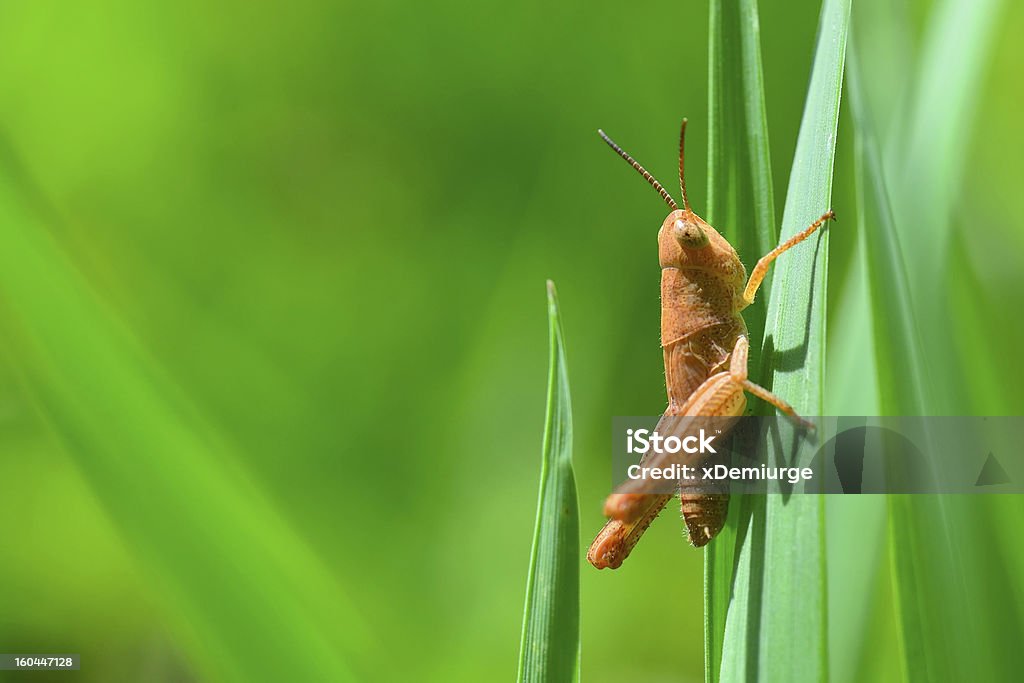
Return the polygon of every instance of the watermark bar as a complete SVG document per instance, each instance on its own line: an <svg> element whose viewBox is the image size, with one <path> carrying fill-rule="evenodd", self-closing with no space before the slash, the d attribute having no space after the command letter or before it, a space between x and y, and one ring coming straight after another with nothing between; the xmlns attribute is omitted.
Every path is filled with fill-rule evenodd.
<svg viewBox="0 0 1024 683"><path fill-rule="evenodd" d="M1024 417L805 417L814 427L809 429L784 417L745 416L741 417L647 417L614 417L612 449L613 483L619 493L672 493L682 488L688 493L846 494L883 493L966 494L1024 493Z"/></svg>

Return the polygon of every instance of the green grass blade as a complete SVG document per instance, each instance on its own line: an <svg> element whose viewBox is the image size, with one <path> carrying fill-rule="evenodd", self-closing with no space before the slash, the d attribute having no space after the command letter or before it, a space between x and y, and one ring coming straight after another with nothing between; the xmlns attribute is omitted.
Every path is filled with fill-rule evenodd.
<svg viewBox="0 0 1024 683"><path fill-rule="evenodd" d="M951 362L957 355L955 335L949 334L948 317L960 313L949 306L956 294L970 278L947 278L947 269L939 266L951 258L955 268L970 268L966 260L950 256L955 205L959 199L964 162L970 141L971 124L980 104L981 71L995 42L992 38L1003 0L945 0L937 4L929 19L913 85L912 98L902 125L904 144L888 146L883 161L891 186L892 209L897 222L913 250L908 253L907 270L922 331L930 337L924 354L934 380L934 407L938 414L955 414L966 411L963 387L993 372L970 372L965 369L989 364L994 354L979 353L978 346L968 346L959 362ZM964 341L969 345L976 341L968 336ZM982 338L982 350L991 343ZM873 74L865 72L864 79L873 78Z"/></svg>
<svg viewBox="0 0 1024 683"><path fill-rule="evenodd" d="M760 43L757 0L742 0L738 3L716 0L710 4L709 25L709 198L707 215L709 222L723 232L737 250L743 263L750 267L775 244L777 235ZM718 681L728 606L731 593L738 527L743 521L741 500L735 498L728 524L716 540L705 549L705 680ZM769 277L758 301L743 313L754 344L750 360L750 372L757 378L760 355L759 342L763 338Z"/></svg>
<svg viewBox="0 0 1024 683"><path fill-rule="evenodd" d="M783 294L770 298L764 354L772 370L772 385L775 391L806 415L821 415L823 403L825 336L825 284L827 280L828 229L821 231L775 263L774 284ZM832 177L850 8L849 0L826 0L822 7L813 70L788 188L780 241L787 239L809 225L831 206Z"/></svg>
<svg viewBox="0 0 1024 683"><path fill-rule="evenodd" d="M1020 640L1019 618L1004 597L1016 591L1015 581L1004 572L991 570L1000 566L1001 549L993 542L991 530L999 527L998 506L980 496L889 496L889 530L893 588L896 596L898 630L905 680L955 681L962 680L1004 680L1019 667L1014 643ZM858 175L864 218L862 228L872 290L872 314L875 320L878 373L883 414L932 414L945 412L949 396L941 396L938 409L925 379L937 373L925 373L925 348L916 332L917 306L911 305L911 289L903 268L899 238L914 240L913 220L896 221L872 118L865 104L858 37L851 68L850 91L857 128ZM934 361L939 350L944 374L956 365L948 346L928 344ZM935 188L916 188L920 196L928 195ZM939 254L927 249L928 258L939 258Z"/></svg>
<svg viewBox="0 0 1024 683"><path fill-rule="evenodd" d="M891 602L888 595L880 596L879 586L885 588L887 582L885 548L887 504L884 496L864 495L831 495L826 497L826 519L828 567L829 651L830 681L834 683L854 683L858 681L878 679L866 677L867 663L880 658L874 657L883 646L872 632L873 622L881 611L879 607L884 603L887 610Z"/></svg>
<svg viewBox="0 0 1024 683"><path fill-rule="evenodd" d="M740 505L730 504L730 523L734 514L738 515L737 528L735 569L732 585L731 600L728 605L720 668L720 681L745 681L757 679L758 670L760 627L765 569L764 561L765 535L765 496L747 496L740 498Z"/></svg>
<svg viewBox="0 0 1024 683"><path fill-rule="evenodd" d="M869 289L862 240L853 241L853 261L840 295L830 305L830 326L829 339L833 340L827 357L828 371L824 411L826 415L866 416L879 414L877 375L875 364L875 348ZM848 229L850 222L844 220L843 229Z"/></svg>
<svg viewBox="0 0 1024 683"><path fill-rule="evenodd" d="M554 284L548 281L548 311L550 335L550 357L546 417L538 507L525 604L518 680L540 683L578 680L580 643L579 604L579 528L577 494L572 461L572 423L569 387L560 317Z"/></svg>
<svg viewBox="0 0 1024 683"><path fill-rule="evenodd" d="M885 659L872 656L879 651L879 639L871 634L882 611L883 598L886 611L891 603L887 595L865 600L865 595L879 595L878 586L886 587L888 579L884 540L886 536L887 504L884 496L826 496L826 512L828 611L830 680L834 683L844 683L871 679L869 664L884 666ZM864 255L865 249L858 228L856 239L846 241L852 249L851 264L838 296L830 300L828 370L824 411L826 415L861 416L878 414L878 391L871 303ZM851 191L850 208L843 204L842 232L854 229L851 208L862 206ZM862 417L840 419L852 427L863 423ZM851 172L855 164L848 157L844 163ZM837 284L834 280L829 284L832 295Z"/></svg>
<svg viewBox="0 0 1024 683"><path fill-rule="evenodd" d="M764 517L753 514L747 544L743 549L736 581L748 584L750 594L761 596L757 604L734 601L728 614L722 680L821 680L827 678L827 604L824 535L824 508L821 496L796 495L785 498L775 495L764 498ZM773 292L768 309L763 363L771 372L773 390L807 415L822 414L825 358L825 314L828 238L826 230L776 262ZM809 88L789 182L781 232L782 240L803 229L830 207L832 178L850 9L850 0L826 0L822 7ZM763 541L759 541L759 525L764 527Z"/></svg>
<svg viewBox="0 0 1024 683"><path fill-rule="evenodd" d="M738 530L745 527L749 519L749 511L745 510L743 498L737 495L732 499L726 524L713 543L706 547L704 555L704 660L705 681L712 682L720 680L721 664L730 599L743 599L738 595L733 597L733 583L735 562L741 539Z"/></svg>
<svg viewBox="0 0 1024 683"><path fill-rule="evenodd" d="M855 57L851 61L849 88L853 114L857 126L855 148L858 188L858 227L867 266L880 406L883 415L927 415L925 403L926 394L923 354L901 248L890 207L877 140L861 86L860 71Z"/></svg>
<svg viewBox="0 0 1024 683"><path fill-rule="evenodd" d="M849 93L856 126L856 157L861 245L866 256L878 375L880 409L885 415L926 414L922 352L901 251L889 203L877 140L860 74L859 50L851 50ZM955 659L950 656L955 643L947 642L948 614L942 614L961 592L956 590L935 604L928 598L932 590L956 581L954 549L945 529L948 514L940 497L888 496L889 533L900 640L904 656L904 677L912 671L928 680L942 680L954 674ZM933 567L923 567L924 545L928 545Z"/></svg>
<svg viewBox="0 0 1024 683"><path fill-rule="evenodd" d="M852 11L851 39L856 41L859 48L858 60L863 73L873 75L860 84L861 94L865 111L877 125L876 135L879 147L883 151L905 143L905 135L901 122L910 103L911 96L906 85L912 81L911 71L914 65L915 43L907 37L913 35L908 3L889 0L858 0Z"/></svg>
<svg viewBox="0 0 1024 683"><path fill-rule="evenodd" d="M0 316L5 348L19 359L19 372L43 415L73 458L141 568L157 589L152 597L163 610L169 629L188 646L189 662L204 679L229 681L358 680L351 662L374 651L358 617L324 566L252 483L222 436L205 423L172 379L168 378L60 249L52 234L51 216L33 187L20 187L9 180L19 175L6 166L0 176L0 288L4 302Z"/></svg>
<svg viewBox="0 0 1024 683"><path fill-rule="evenodd" d="M970 124L980 103L978 96L982 81L979 75L993 45L992 34L1003 0L942 0L931 14L914 83L916 87L905 128L908 138L904 154L891 154L886 169L894 180L897 191L892 194L903 204L895 208L898 216L903 206L912 207L916 220L908 223L906 229L921 253L909 265L910 279L933 283L943 275L933 266L940 262L948 244L952 224L950 210L957 200L963 164L955 162L964 158L969 142Z"/></svg>
<svg viewBox="0 0 1024 683"><path fill-rule="evenodd" d="M831 683L851 683L864 680L877 680L889 661L898 661L896 645L879 633L879 628L895 629L895 624L887 619L892 600L888 593L888 559L885 551L887 504L884 496L834 496L826 496L826 510L829 674ZM859 218L860 203L854 191L847 189L835 203L841 208L842 222L839 231L832 234L833 257L840 244L845 244L850 262L840 283L835 276L830 282L829 318L826 390L824 411L825 415L862 416L878 414L878 387L876 379L875 347L868 277L858 220L854 220L854 208ZM842 130L836 176L853 177L855 167L851 132L845 125ZM862 417L840 418L840 429L863 425ZM851 41L855 32L857 11L864 6L859 3L852 12ZM848 74L846 94L848 100L850 87ZM834 276L839 268L831 268Z"/></svg>
<svg viewBox="0 0 1024 683"><path fill-rule="evenodd" d="M1005 364L998 360L1017 351L1015 336L1000 319L1005 309L1000 294L983 285L970 259L964 258L966 240L974 240L973 232L954 233L955 226L974 228L961 200L975 117L984 110L981 89L1007 3L1003 0L943 0L931 14L918 67L916 98L905 125L909 132L906 147L895 150L887 157L887 168L899 169L899 175L894 174L894 211L901 226L914 235L914 250L907 262L923 332L929 337L925 355L935 381L939 415L967 412L1004 414L1017 398L1015 389L1024 379L1020 364ZM961 323L952 327L946 323L954 315ZM955 270L956 278L945 276Z"/></svg>
<svg viewBox="0 0 1024 683"><path fill-rule="evenodd" d="M735 2L716 1L711 3L709 17L709 117L708 220L725 235L737 250L742 262L749 268L775 245L777 233L760 42L757 0L742 0ZM768 277L758 300L743 313L754 344L751 354L750 371L756 378L760 355L756 345L762 339L770 282Z"/></svg>

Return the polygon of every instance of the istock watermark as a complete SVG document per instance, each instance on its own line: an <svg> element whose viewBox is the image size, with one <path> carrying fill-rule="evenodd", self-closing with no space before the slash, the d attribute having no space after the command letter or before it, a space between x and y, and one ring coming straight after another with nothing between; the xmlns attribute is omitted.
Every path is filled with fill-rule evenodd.
<svg viewBox="0 0 1024 683"><path fill-rule="evenodd" d="M812 428L804 428L783 417L661 417L620 417L613 420L613 485L629 492L672 493L681 488L689 493L737 492L779 494L828 493L844 494L877 493L970 493L975 494L1024 493L1024 453L1018 445L1024 442L1024 417L808 417Z"/></svg>
<svg viewBox="0 0 1024 683"><path fill-rule="evenodd" d="M666 437L655 431L644 429L635 430L631 429L626 429L628 448L628 452L642 455L651 450L656 453L679 453L680 451L691 454L702 453L715 453L712 443L716 435L707 435L702 427L697 434L685 435L681 436L672 434Z"/></svg>

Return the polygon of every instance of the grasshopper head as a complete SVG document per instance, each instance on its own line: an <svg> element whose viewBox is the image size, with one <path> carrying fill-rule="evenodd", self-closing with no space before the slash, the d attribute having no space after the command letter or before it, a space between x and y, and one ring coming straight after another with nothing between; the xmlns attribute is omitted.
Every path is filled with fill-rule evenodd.
<svg viewBox="0 0 1024 683"><path fill-rule="evenodd" d="M677 209L668 215L662 225L659 235L659 258L662 268L673 267L682 269L697 268L719 272L730 278L737 272L742 271L742 266L734 249L714 228L689 209Z"/></svg>
<svg viewBox="0 0 1024 683"><path fill-rule="evenodd" d="M694 213L683 211L673 219L671 227L672 236L682 249L698 250L707 247L710 243L705 227L710 227Z"/></svg>
<svg viewBox="0 0 1024 683"><path fill-rule="evenodd" d="M672 211L663 223L659 235L659 256L662 267L695 268L713 272L731 283L737 281L742 289L745 272L734 249L717 231L692 211L688 201L685 182L684 159L686 122L684 118L680 132L679 161L679 181L683 202L682 209L656 179L602 131L598 131L603 140L621 157L635 169L659 194Z"/></svg>

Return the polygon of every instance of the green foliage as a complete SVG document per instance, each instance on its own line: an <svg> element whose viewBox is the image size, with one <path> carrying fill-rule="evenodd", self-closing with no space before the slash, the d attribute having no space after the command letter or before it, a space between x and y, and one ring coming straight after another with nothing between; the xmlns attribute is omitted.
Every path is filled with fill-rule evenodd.
<svg viewBox="0 0 1024 683"><path fill-rule="evenodd" d="M7 293L4 320L6 350L21 359L20 371L46 421L74 457L76 466L104 502L119 534L130 543L145 575L159 588L160 602L177 630L190 637L194 664L212 680L249 681L328 678L339 681L356 680L350 663L354 655L375 648L343 592L296 532L280 519L261 492L239 473L234 449L201 418L173 381L155 365L131 334L118 323L57 246L52 235L57 228L41 208L27 204L18 196L28 188L3 182L0 186L0 220L5 248L0 251L0 289Z"/></svg>
<svg viewBox="0 0 1024 683"><path fill-rule="evenodd" d="M871 61L860 57L875 48L874 32L858 29L851 92L856 127L857 180L862 204L861 237L867 258L882 414L943 414L1005 404L998 397L992 356L976 352L988 345L985 322L977 314L978 296L970 262L953 254L963 248L951 246L951 233L956 220L955 195L975 105L978 71L986 59L999 2L966 3L945 2L934 8L917 65L912 94L904 109L888 113L880 103L898 93L875 83L872 99L863 83ZM931 496L890 496L888 500L891 574L905 679L952 681L968 679L998 680L1013 676L1021 661L1011 642L1020 637L1021 621L1001 597L1016 591L1013 580L986 567L1007 562L989 530L1016 523L1000 502L979 497ZM907 133L893 137L882 151L874 120L887 113L890 126ZM961 356L949 316L962 317L963 336L972 339L971 353ZM871 27L892 25L897 19L889 10L876 12ZM948 277L935 265L945 260L956 277ZM959 46L954 56L946 47L952 40ZM970 400L971 395L988 395L984 403ZM919 329L930 342L921 344Z"/></svg>
<svg viewBox="0 0 1024 683"><path fill-rule="evenodd" d="M759 29L757 0L743 0L739 3L716 0L710 4L709 46L710 50L709 98L708 219L712 225L722 226L723 233L736 249L742 262L750 266L776 245L777 231ZM767 279L756 302L743 313L753 340L763 339L764 322L771 283ZM760 350L755 345L751 350L750 373L758 377Z"/></svg>
<svg viewBox="0 0 1024 683"><path fill-rule="evenodd" d="M548 281L548 309L550 348L547 399L540 486L523 624L518 680L530 683L555 683L579 679L580 630L579 615L579 518L575 478L572 465L572 414L562 329L554 283Z"/></svg>
<svg viewBox="0 0 1024 683"><path fill-rule="evenodd" d="M98 1L6 3L0 25L0 340L0 534L0 639L8 650L67 649L83 653L82 681L359 680L481 681L515 670L531 523L537 519L535 446L544 408L535 391L545 363L534 284L551 275L572 305L561 312L573 334L574 462L583 537L598 531L607 487L608 415L656 414L664 405L655 237L665 205L593 135L602 126L669 187L673 184L678 120L689 116L688 189L695 208L735 242L748 269L770 245L825 209L828 193L787 191L814 61L840 33L818 23L822 0L644 4L338 3L318 0L223 3ZM1019 88L1024 5L997 0L858 0L851 10L861 97L842 106L832 198L841 221L781 259L747 320L757 348L769 309L768 347L755 349L753 376L807 410L850 416L917 409L966 414L1021 414L1024 364L1014 362L1024 330L1024 216L1015 204L1024 175ZM621 569L579 575L582 653L588 681L827 678L833 682L958 677L1011 680L1021 669L1024 504L1016 498L835 497L826 500L824 528L814 501L734 500L726 531L702 554L687 547L674 513L663 514ZM829 177L822 156L803 168L818 183ZM550 650L575 668L576 646ZM784 599L799 580L801 614Z"/></svg>
<svg viewBox="0 0 1024 683"><path fill-rule="evenodd" d="M708 165L709 197L707 218L711 224L718 227L737 250L743 263L751 265L775 245L777 236L761 53L757 1L749 0L736 3L719 1L710 3L709 26L709 146ZM738 496L733 499L728 522L716 541L705 549L705 676L708 681L718 680L728 608L732 590L738 526L749 523L751 505L761 507L762 501L741 501ZM756 302L743 313L753 343L748 370L757 379L761 355L758 341L763 338L770 279L765 280Z"/></svg>
<svg viewBox="0 0 1024 683"><path fill-rule="evenodd" d="M838 377L825 382L825 292L828 234L822 235L815 259L788 255L777 264L765 340L765 363L773 370L773 389L806 414L820 414L824 405L884 414L922 414L970 404L955 392L965 373L992 405L994 373L985 369L989 356L975 374L956 348L956 338L970 339L974 349L990 345L976 301L960 295L955 313L944 298L921 293L970 288L971 278L941 278L935 264L948 254L953 202L978 73L990 47L986 41L999 3L946 3L935 9L920 58L887 39L906 31L906 19L888 3L867 3L860 16L871 76L857 63L851 71L855 207L841 213L859 236L843 272L842 309L835 314ZM706 678L718 681L721 651L721 680L853 680L878 674L865 647L871 638L866 632L888 608L885 600L865 600L883 574L878 547L883 509L873 501L837 500L828 506L831 547L825 552L825 505L808 497L745 499L729 519L740 526L735 536L724 534L706 553ZM1006 525L1008 518L995 515L999 502L976 498L891 496L887 501L896 634L904 659L902 668L906 679L961 680L973 673L989 679L1011 675L1016 657L1006 634L1020 632L1020 619L995 596L1015 591L1000 572L985 572L985 558L1003 553L975 530ZM824 3L817 56L788 193L782 236L791 234L817 216L830 194L849 3ZM747 39L736 27L722 35L723 13L713 5L711 90L713 104L742 79L722 77ZM733 149L711 145L713 182L736 183L716 161L744 149L731 121ZM747 83L733 90L733 107L762 94ZM732 215L753 209L750 197L731 191ZM949 315L966 314L965 324L949 335ZM876 131L875 118L884 118L887 143ZM916 62L917 79L913 88L904 85ZM971 265L958 258L953 269L970 272ZM757 28L755 13L746 20L747 33ZM952 40L962 47L964 55L947 50ZM921 328L934 343L921 344ZM996 584L992 590L978 590L985 581ZM868 533L846 538L855 527ZM970 653L987 652L981 662Z"/></svg>
<svg viewBox="0 0 1024 683"><path fill-rule="evenodd" d="M752 511L740 533L742 539L734 582L734 598L727 615L721 670L721 680L818 680L828 676L824 525L824 501L820 497L802 495L743 501ZM765 367L771 370L772 390L805 415L822 414L825 350L825 284L827 280L828 231L822 231L775 264L774 293L769 302L763 351ZM831 204L832 176L850 7L849 2L826 0L821 11L815 57L789 183L780 239L788 238L817 219ZM769 457L781 457L772 450Z"/></svg>

